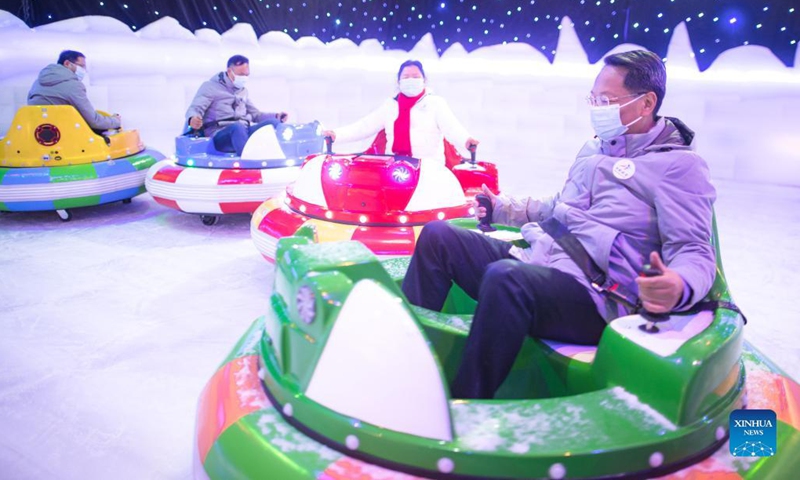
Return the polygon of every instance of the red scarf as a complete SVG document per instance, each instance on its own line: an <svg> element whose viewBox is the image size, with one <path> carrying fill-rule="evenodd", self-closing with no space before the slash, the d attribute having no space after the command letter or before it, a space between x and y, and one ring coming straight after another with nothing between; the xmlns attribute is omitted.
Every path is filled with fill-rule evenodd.
<svg viewBox="0 0 800 480"><path fill-rule="evenodd" d="M398 94L397 98L399 113L397 118L394 123L394 138L392 148L392 152L397 155L401 155L412 156L410 133L410 110L425 93L425 90L417 96L413 97L408 97L402 94Z"/></svg>

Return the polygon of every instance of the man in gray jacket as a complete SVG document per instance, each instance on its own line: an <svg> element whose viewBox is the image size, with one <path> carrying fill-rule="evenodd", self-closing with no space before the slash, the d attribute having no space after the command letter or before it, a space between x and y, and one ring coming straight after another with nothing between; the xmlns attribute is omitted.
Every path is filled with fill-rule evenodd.
<svg viewBox="0 0 800 480"><path fill-rule="evenodd" d="M441 222L429 223L421 233L402 288L411 303L439 311L453 282L478 301L462 361L450 392L457 398L492 398L508 374L526 335L570 343L597 344L608 321L631 312L629 308L596 291L571 254L551 236L567 230L606 277L606 286L615 284L640 300L646 311L657 313L686 310L707 295L715 277L715 254L710 242L712 227L712 205L716 196L705 161L691 147L694 134L678 120L656 116L665 94L666 72L661 59L651 52L640 50L607 56L588 99L592 124L597 135L582 148L560 193L545 199L516 199L493 195L484 188L493 205L495 222L520 227L530 247L525 249ZM652 277L638 276L647 262L663 274ZM487 209L478 207L479 218Z"/></svg>
<svg viewBox="0 0 800 480"><path fill-rule="evenodd" d="M189 127L202 132L205 136L212 137L217 151L232 152L241 155L249 136L262 127L268 125L276 126L287 119L286 112L272 113L260 112L248 98L248 91L245 86L250 75L249 60L241 55L235 55L228 60L226 71L218 73L201 85L186 113L186 120Z"/></svg>
<svg viewBox="0 0 800 480"><path fill-rule="evenodd" d="M43 69L29 91L27 101L28 105L71 105L75 107L92 129L99 133L105 130L120 128L121 120L119 115L108 116L100 114L96 111L87 97L86 90L82 80L86 73L86 58L81 52L66 50L59 55L57 63L49 65Z"/></svg>

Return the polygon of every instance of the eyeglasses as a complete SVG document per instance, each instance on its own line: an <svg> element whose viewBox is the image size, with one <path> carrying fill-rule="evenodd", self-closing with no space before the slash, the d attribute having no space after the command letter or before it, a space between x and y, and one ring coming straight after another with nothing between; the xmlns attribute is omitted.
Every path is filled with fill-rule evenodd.
<svg viewBox="0 0 800 480"><path fill-rule="evenodd" d="M648 92L641 92L637 93L615 97L609 97L605 95L595 96L587 95L585 99L588 105L593 106L608 106L613 103L621 99L642 95L646 94Z"/></svg>

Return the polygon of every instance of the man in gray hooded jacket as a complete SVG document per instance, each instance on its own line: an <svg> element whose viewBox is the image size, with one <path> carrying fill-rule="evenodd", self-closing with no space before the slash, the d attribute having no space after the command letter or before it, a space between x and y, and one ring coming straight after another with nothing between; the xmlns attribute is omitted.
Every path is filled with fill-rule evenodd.
<svg viewBox="0 0 800 480"><path fill-rule="evenodd" d="M411 303L435 310L441 309L453 281L478 302L460 366L450 391L455 398L492 398L508 374L526 335L570 343L597 344L607 322L631 310L596 291L581 268L556 240L541 228L558 220L582 246L607 279L639 298L646 310L654 313L687 310L707 294L715 277L715 254L710 242L715 194L705 161L691 149L694 134L678 120L656 116L665 94L666 72L661 59L651 52L640 50L607 56L589 97L591 120L597 136L582 148L560 193L545 199L514 199L485 192L493 204L495 222L520 227L530 247L525 249L441 222L428 223L421 233L402 288ZM647 262L663 274L652 277L638 276ZM478 207L479 218L487 209Z"/></svg>
<svg viewBox="0 0 800 480"><path fill-rule="evenodd" d="M287 119L286 112L268 113L259 111L250 100L245 86L250 75L249 60L241 55L235 55L227 61L227 70L217 74L201 85L186 113L186 119L188 126L197 131L201 131L205 136L212 137L217 150L225 152L233 152L240 156L250 135L263 126L270 125L276 126Z"/></svg>
<svg viewBox="0 0 800 480"><path fill-rule="evenodd" d="M28 105L71 105L75 107L90 127L97 132L101 132L105 130L120 128L121 122L119 115L108 116L100 114L96 111L87 97L86 90L82 80L86 72L86 58L81 52L66 50L59 55L57 63L49 65L43 69L29 91L27 101Z"/></svg>

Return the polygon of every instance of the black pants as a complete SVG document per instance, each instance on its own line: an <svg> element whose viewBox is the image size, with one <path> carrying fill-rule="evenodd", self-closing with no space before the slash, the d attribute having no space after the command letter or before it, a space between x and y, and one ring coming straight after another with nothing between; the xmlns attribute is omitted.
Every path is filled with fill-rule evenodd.
<svg viewBox="0 0 800 480"><path fill-rule="evenodd" d="M579 344L597 344L606 323L599 314L589 293L575 278L556 269L531 265L518 260L508 254L511 244L452 226L445 222L433 222L423 227L402 288L410 303L434 310L441 310L453 281L478 302L459 370L451 388L453 398L492 398L508 374L527 336Z"/></svg>

